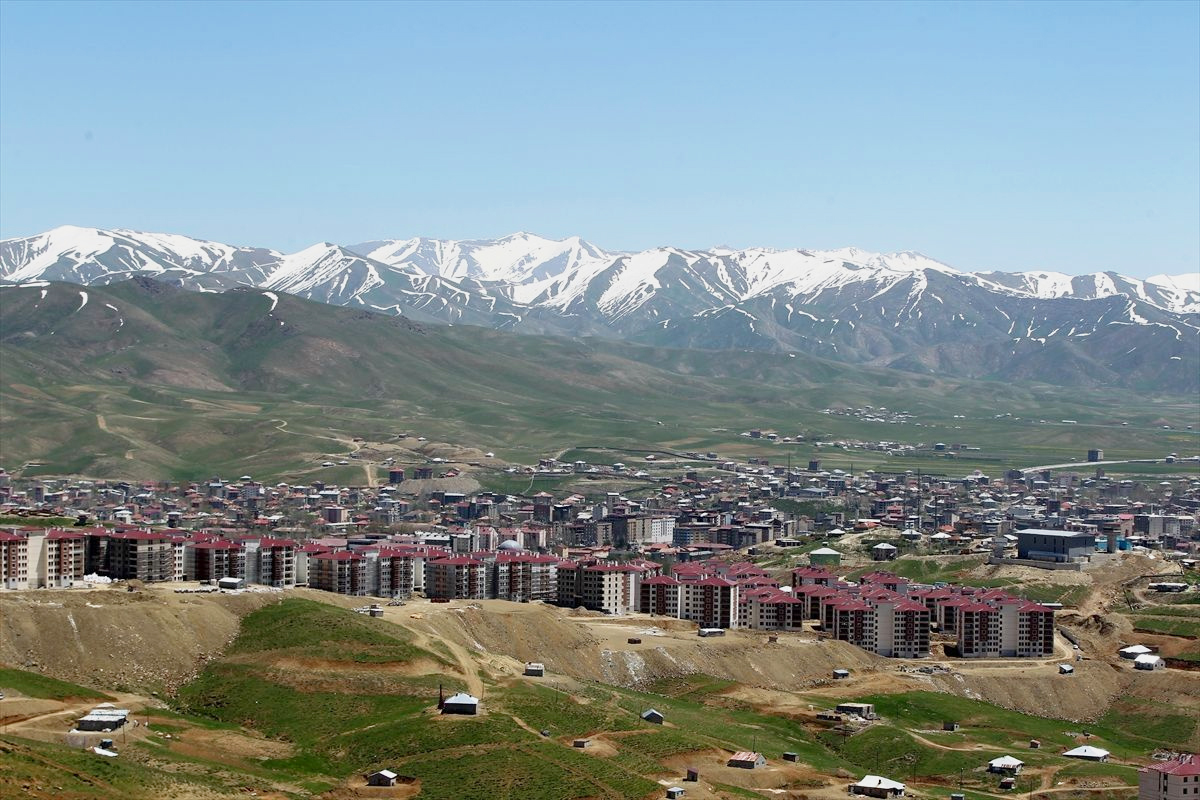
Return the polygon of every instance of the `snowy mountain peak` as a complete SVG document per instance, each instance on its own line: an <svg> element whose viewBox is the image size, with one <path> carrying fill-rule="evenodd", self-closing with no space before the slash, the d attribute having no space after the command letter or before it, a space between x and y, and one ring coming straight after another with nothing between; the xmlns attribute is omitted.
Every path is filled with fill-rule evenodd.
<svg viewBox="0 0 1200 800"><path fill-rule="evenodd" d="M550 334L611 336L679 347L804 351L830 358L943 374L1031 377L1057 381L1073 368L1080 383L1192 388L1200 371L1200 274L1133 279L1111 271L1077 276L1042 270L1017 273L960 271L918 252L877 253L853 247L824 250L716 247L705 251L665 245L636 252L607 251L577 236L557 240L522 231L495 240L390 239L346 247L325 240L288 255L264 248L238 247L179 235L67 226L33 236L0 241L0 283L27 285L48 280L100 285L143 275L194 290L217 291L246 286L432 322L461 323Z"/></svg>

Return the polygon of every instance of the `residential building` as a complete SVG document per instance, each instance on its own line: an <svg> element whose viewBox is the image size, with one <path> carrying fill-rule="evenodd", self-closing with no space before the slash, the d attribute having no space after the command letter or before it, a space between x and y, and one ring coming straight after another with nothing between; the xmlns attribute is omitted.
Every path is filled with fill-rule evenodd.
<svg viewBox="0 0 1200 800"><path fill-rule="evenodd" d="M618 564L599 563L582 567L579 571L578 581L580 604L589 609L620 615L631 613L636 606L637 600L636 586L638 575L636 568Z"/></svg>
<svg viewBox="0 0 1200 800"><path fill-rule="evenodd" d="M1200 794L1200 756L1193 754L1178 754L1166 760L1155 762L1139 770L1138 791L1138 800L1191 800Z"/></svg>
<svg viewBox="0 0 1200 800"><path fill-rule="evenodd" d="M84 537L81 533L60 529L50 529L45 536L45 564L46 586L52 588L64 588L84 579Z"/></svg>
<svg viewBox="0 0 1200 800"><path fill-rule="evenodd" d="M676 618L680 617L680 601L681 585L679 581L668 576L659 575L643 579L639 586L639 597L638 610L643 613Z"/></svg>
<svg viewBox="0 0 1200 800"><path fill-rule="evenodd" d="M3 580L3 588L10 589L25 589L29 587L28 541L26 536L8 531L0 531L0 576Z"/></svg>
<svg viewBox="0 0 1200 800"><path fill-rule="evenodd" d="M367 560L363 554L344 551L316 553L311 555L308 560L308 583L313 588L353 596L363 596L369 594L369 584L367 572Z"/></svg>
<svg viewBox="0 0 1200 800"><path fill-rule="evenodd" d="M735 628L739 626L739 586L732 581L717 577L710 577L695 581L681 583L680 618L697 622L701 628Z"/></svg>
<svg viewBox="0 0 1200 800"><path fill-rule="evenodd" d="M427 561L425 565L425 592L428 598L449 599L484 599L487 595L487 567L484 562L467 556L456 556Z"/></svg>

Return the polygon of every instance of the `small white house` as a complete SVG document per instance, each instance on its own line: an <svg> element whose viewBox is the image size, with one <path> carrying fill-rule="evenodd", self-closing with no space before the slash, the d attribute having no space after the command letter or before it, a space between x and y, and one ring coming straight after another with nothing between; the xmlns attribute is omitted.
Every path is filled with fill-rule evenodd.
<svg viewBox="0 0 1200 800"><path fill-rule="evenodd" d="M875 545L872 549L871 553L873 561L883 561L894 560L898 554L898 550L895 546L885 542L883 542Z"/></svg>
<svg viewBox="0 0 1200 800"><path fill-rule="evenodd" d="M1066 757L1077 758L1085 760L1104 762L1108 760L1110 755L1109 751L1089 745L1083 745L1062 753Z"/></svg>
<svg viewBox="0 0 1200 800"><path fill-rule="evenodd" d="M1165 668L1165 661L1156 654L1149 653L1138 655L1134 660L1134 665L1135 669L1152 671Z"/></svg>
<svg viewBox="0 0 1200 800"><path fill-rule="evenodd" d="M366 775L367 786L382 786L387 787L396 785L398 774L389 770L385 769Z"/></svg>
<svg viewBox="0 0 1200 800"><path fill-rule="evenodd" d="M1007 775L1015 775L1019 774L1025 763L1011 756L1006 755L991 760L988 764L988 772Z"/></svg>
<svg viewBox="0 0 1200 800"><path fill-rule="evenodd" d="M523 675L533 677L543 677L545 670L544 664L540 662L526 662Z"/></svg>
<svg viewBox="0 0 1200 800"><path fill-rule="evenodd" d="M880 776L866 775L858 782L848 787L851 794L862 795L878 798L904 797L905 789L905 784Z"/></svg>
<svg viewBox="0 0 1200 800"><path fill-rule="evenodd" d="M443 704L441 712L443 714L478 715L479 699L465 693L458 693L446 699Z"/></svg>

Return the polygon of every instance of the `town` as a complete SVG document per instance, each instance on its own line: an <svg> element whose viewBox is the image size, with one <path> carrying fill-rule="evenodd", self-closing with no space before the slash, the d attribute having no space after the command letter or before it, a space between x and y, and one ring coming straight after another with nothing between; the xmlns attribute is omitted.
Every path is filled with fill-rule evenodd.
<svg viewBox="0 0 1200 800"><path fill-rule="evenodd" d="M1009 471L998 481L977 472L954 481L942 476L824 471L818 460L796 470L757 458L671 472L676 465L649 454L643 463L657 475L650 486L588 498L583 493L511 495L448 490L461 469L440 459L410 469L391 465L388 484L377 488L328 485L265 485L249 477L184 484L64 480L20 480L0 473L0 516L17 519L73 518L79 525L6 525L0 532L0 572L5 590L81 587L115 581L199 583L213 590L304 586L332 593L402 601L421 596L433 602L491 599L580 607L610 615L644 614L694 623L698 630L813 631L887 657L1048 658L1056 655L1056 601L1023 598L1018 590L906 579L885 569L901 555L940 556L982 555L992 564L1078 571L1131 552L1153 553L1183 570L1194 570L1200 550L1200 481L1193 476L1150 482L1109 479L1098 466L1093 474ZM545 458L533 471L589 477L602 469L582 461L566 464ZM1159 581L1162 591L1184 590L1186 581ZM602 467L609 475L632 471L619 462ZM1162 660L1145 653L1152 669Z"/></svg>

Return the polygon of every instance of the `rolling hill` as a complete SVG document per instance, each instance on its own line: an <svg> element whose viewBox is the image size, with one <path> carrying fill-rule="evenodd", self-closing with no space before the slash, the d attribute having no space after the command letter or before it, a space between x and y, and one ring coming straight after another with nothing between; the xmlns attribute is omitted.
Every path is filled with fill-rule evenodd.
<svg viewBox="0 0 1200 800"><path fill-rule="evenodd" d="M578 444L700 449L737 442L737 432L753 426L809 434L808 440L843 437L912 442L971 437L997 448L992 455L1063 460L1084 446L1119 447L1132 458L1194 448L1194 434L1159 430L1161 420L1182 428L1195 412L1188 398L1157 397L1153 402L1067 388L943 379L890 370L850 366L807 356L683 350L607 340L521 335L468 326L423 326L389 315L306 301L283 293L246 288L198 294L140 277L123 283L84 288L61 283L0 289L0 421L4 426L3 460L10 470L32 462L29 473L202 478L217 472L281 477L306 473L323 454L344 452L356 436L384 442L402 430L419 429L431 438L527 460ZM866 405L903 409L915 416L905 425L866 422L825 410ZM1081 424L1049 431L994 419L997 410L1020 417L1073 418Z"/></svg>

